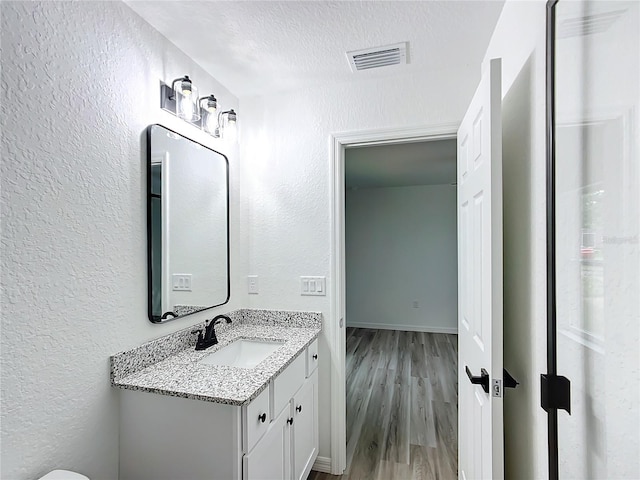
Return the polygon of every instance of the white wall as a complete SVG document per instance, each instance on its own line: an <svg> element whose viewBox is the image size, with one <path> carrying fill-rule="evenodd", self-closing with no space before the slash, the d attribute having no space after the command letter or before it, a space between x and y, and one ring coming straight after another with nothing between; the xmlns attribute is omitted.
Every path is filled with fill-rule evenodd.
<svg viewBox="0 0 640 480"><path fill-rule="evenodd" d="M346 308L347 326L452 333L457 333L457 244L456 221L456 188L449 185L431 185L385 188L366 188L347 191L345 208Z"/></svg>
<svg viewBox="0 0 640 480"><path fill-rule="evenodd" d="M239 107L234 97L121 2L1 2L2 31L2 161L1 165L2 207L2 397L1 478L9 480L33 479L56 467L75 469L95 480L117 479L118 457L118 392L109 386L108 356L192 324L212 314L200 314L163 325L152 325L147 318L146 238L145 127L157 121L229 154L231 166L231 219L238 219L238 187L237 150L211 140L159 109L159 83L189 73L203 91L213 91L225 107ZM231 231L233 272L243 271L238 224L234 221ZM242 290L234 279L231 304L217 310L224 311L242 306Z"/></svg>
<svg viewBox="0 0 640 480"><path fill-rule="evenodd" d="M242 207L243 237L248 239L247 254L249 273L259 275L260 293L249 297L248 307L322 311L326 322L337 322L331 315L331 297L300 296L299 275L327 275L327 290L331 293L330 260L331 230L331 197L330 135L334 133L372 129L451 124L460 120L480 78L479 66L469 66L468 74L455 79L434 74L429 82L419 81L409 75L390 79L383 78L363 80L356 85L341 84L241 100L243 116L241 130ZM326 332L320 338L320 354L323 359L320 365L320 457L330 457L330 373L338 367L330 361Z"/></svg>
<svg viewBox="0 0 640 480"><path fill-rule="evenodd" d="M546 414L540 407L539 375L546 371L546 290L545 161L545 2L508 0L504 7L485 56L485 66L490 58L503 57L503 185L504 215L504 366L520 383L518 388L507 391L504 398L505 432L505 478L547 478L547 441Z"/></svg>

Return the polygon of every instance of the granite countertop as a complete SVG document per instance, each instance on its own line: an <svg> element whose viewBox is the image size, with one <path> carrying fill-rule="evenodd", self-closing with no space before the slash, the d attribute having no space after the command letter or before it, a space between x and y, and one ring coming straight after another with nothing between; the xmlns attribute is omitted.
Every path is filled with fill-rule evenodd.
<svg viewBox="0 0 640 480"><path fill-rule="evenodd" d="M311 313L312 318L305 320L303 312L286 312L290 318L274 319L274 312L268 312L270 321L264 321L265 315L254 314L261 311L252 311L248 315L246 310L235 316L234 323L225 329L216 327L219 344L199 352L190 344L163 359L152 350L158 346L144 346L134 350L111 356L111 375L112 385L118 388L141 391L240 406L245 405L258 396L263 389L319 336L321 328L320 314ZM284 343L273 353L252 369L236 367L200 364L200 360L238 339L258 339ZM172 335L183 341L188 338L191 343L193 335L187 336L194 326ZM177 341L169 336L160 340L165 344ZM131 355L140 356L143 351L146 365L137 358L132 359ZM155 356L159 361L148 360ZM291 322L292 315L296 317Z"/></svg>

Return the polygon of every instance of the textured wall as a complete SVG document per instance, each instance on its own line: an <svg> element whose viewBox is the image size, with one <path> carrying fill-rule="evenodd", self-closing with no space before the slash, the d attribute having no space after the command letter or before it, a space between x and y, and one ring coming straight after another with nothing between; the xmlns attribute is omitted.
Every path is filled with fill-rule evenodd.
<svg viewBox="0 0 640 480"><path fill-rule="evenodd" d="M9 480L33 479L56 467L75 469L95 480L117 479L118 423L117 392L109 386L108 356L184 327L204 318L198 315L163 325L152 325L147 319L146 226L144 130L148 124L159 122L192 137L199 133L159 110L159 80L169 80L186 73L199 83L202 92L213 91L224 106L237 108L237 100L121 2L1 2L2 32L2 159L1 170L2 204L2 424L2 463L0 477ZM231 216L237 220L238 186L236 168L237 148L228 149L220 142L197 137L229 155L231 166ZM236 273L244 268L239 254L238 225L232 224L232 264ZM232 304L218 310L236 309L242 303L237 282L233 283Z"/></svg>
<svg viewBox="0 0 640 480"><path fill-rule="evenodd" d="M345 210L346 306L346 321L348 326L457 333L457 256L456 189L448 185L420 186L347 190Z"/></svg>
<svg viewBox="0 0 640 480"><path fill-rule="evenodd" d="M480 78L480 65L468 67L467 75L451 78L435 73L429 82L420 81L408 75L390 79L363 80L355 84L342 84L262 97L243 98L241 102L243 114L241 150L243 232L246 227L248 272L260 276L260 294L250 296L248 307L322 311L326 323L336 321L330 314L330 297L300 296L299 275L327 275L327 290L331 292L330 263L331 227L330 190L331 174L329 138L331 133L383 128L394 128L454 123L460 120ZM320 389L320 457L330 457L330 371L336 367L325 360L319 372ZM320 341L320 352L324 360L329 358L327 337L323 334Z"/></svg>
<svg viewBox="0 0 640 480"><path fill-rule="evenodd" d="M547 440L546 413L540 408L539 374L546 371L546 305L545 146L545 1L524 2L507 0L485 57L485 64L491 58L499 57L503 58L503 154L504 244L504 366L520 383L518 388L508 391L504 398L505 450L505 478L547 478Z"/></svg>

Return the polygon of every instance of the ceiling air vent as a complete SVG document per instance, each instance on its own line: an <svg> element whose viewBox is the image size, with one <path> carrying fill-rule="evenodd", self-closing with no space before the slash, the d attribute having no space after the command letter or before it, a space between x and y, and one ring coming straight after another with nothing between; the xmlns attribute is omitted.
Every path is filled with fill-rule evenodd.
<svg viewBox="0 0 640 480"><path fill-rule="evenodd" d="M349 60L351 68L353 72L392 65L407 64L407 48L408 42L400 42L402 43L379 47L347 52L347 56Z"/></svg>

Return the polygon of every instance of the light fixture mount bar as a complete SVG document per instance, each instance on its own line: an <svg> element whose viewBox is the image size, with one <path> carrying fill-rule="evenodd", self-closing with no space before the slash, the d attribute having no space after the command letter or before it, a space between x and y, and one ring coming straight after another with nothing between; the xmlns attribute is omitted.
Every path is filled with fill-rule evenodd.
<svg viewBox="0 0 640 480"><path fill-rule="evenodd" d="M168 85L163 82L160 82L160 86L161 100L160 105L162 109L170 113L175 116L176 114L176 101L173 89Z"/></svg>

